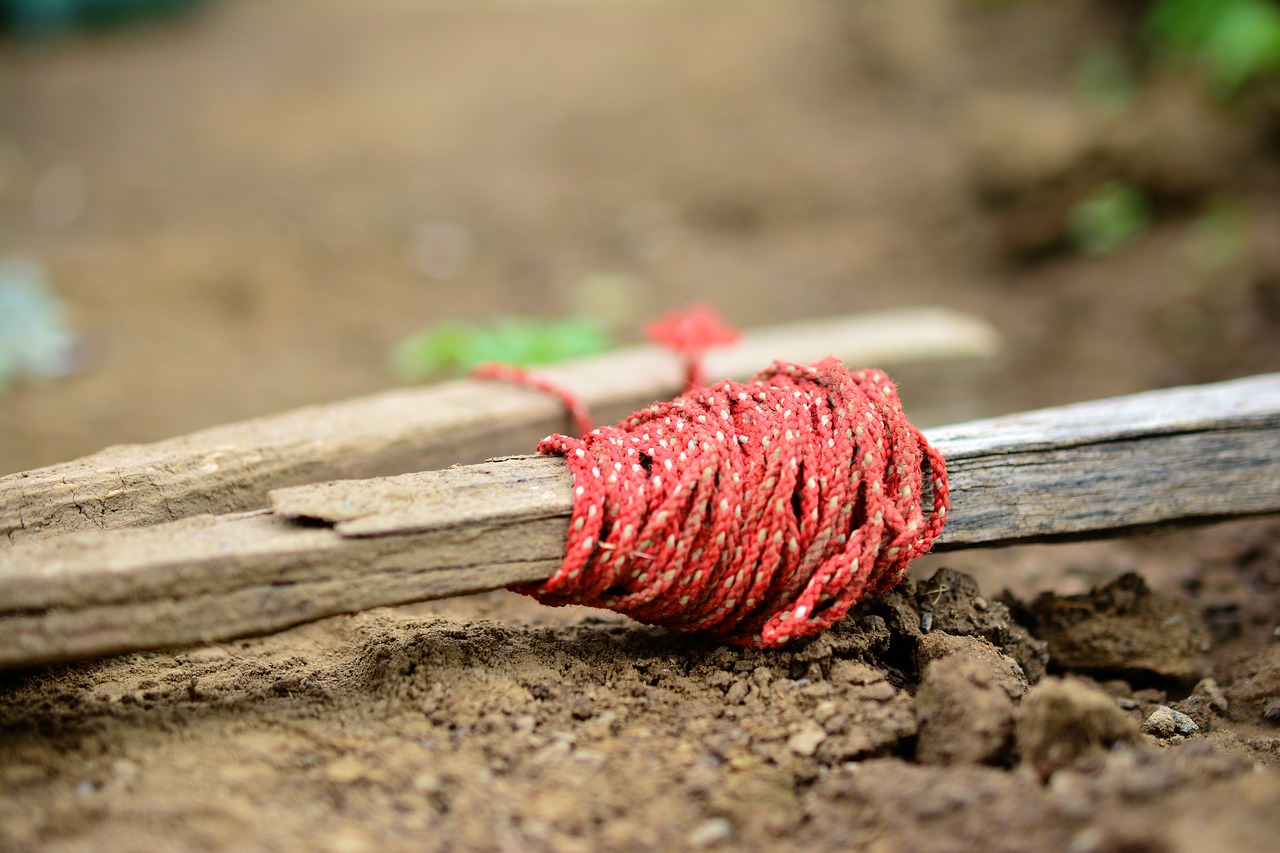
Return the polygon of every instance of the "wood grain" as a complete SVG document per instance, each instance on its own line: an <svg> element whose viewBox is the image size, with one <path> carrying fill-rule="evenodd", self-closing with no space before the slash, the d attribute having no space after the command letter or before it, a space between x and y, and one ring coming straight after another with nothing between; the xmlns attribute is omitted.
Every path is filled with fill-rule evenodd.
<svg viewBox="0 0 1280 853"><path fill-rule="evenodd" d="M197 644L269 633L334 614L457 595L544 579L560 564L572 501L572 480L560 459L528 459L359 483L353 506L365 495L417 516L411 532L380 536L347 536L339 529L296 523L266 511L197 517L149 527L111 530L26 543L0 551L0 668L32 665L122 652ZM327 497L346 505L331 489Z"/></svg>
<svg viewBox="0 0 1280 853"><path fill-rule="evenodd" d="M1280 373L1209 385L1156 391L926 430L926 435L948 462L953 509L937 549L1124 533L1138 527L1280 511Z"/></svg>
<svg viewBox="0 0 1280 853"><path fill-rule="evenodd" d="M262 508L271 489L332 479L378 477L531 451L544 435L571 428L558 401L546 394L492 382L458 381L435 386L401 389L223 426L151 444L116 446L71 462L0 477L0 544L86 531L156 524L203 513L222 513ZM708 376L745 379L778 358L807 363L832 354L848 362L892 368L926 361L938 373L970 371L995 353L999 341L990 326L970 316L939 309L912 309L783 326L746 333L739 345L707 354ZM550 378L581 396L600 423L612 423L653 400L670 398L679 392L683 368L672 354L654 346L641 346L544 370ZM909 339L898 333L903 327L914 330Z"/></svg>
<svg viewBox="0 0 1280 853"><path fill-rule="evenodd" d="M571 504L572 481L559 458L515 457L441 471L295 487L271 493L271 511L200 517L143 528L103 531L0 548L0 667L25 666L131 650L163 648L266 633L325 616L530 582L547 577L561 560ZM954 507L937 549L1121 534L1142 527L1280 511L1280 374L1193 388L1160 391L935 429L926 433L948 461Z"/></svg>

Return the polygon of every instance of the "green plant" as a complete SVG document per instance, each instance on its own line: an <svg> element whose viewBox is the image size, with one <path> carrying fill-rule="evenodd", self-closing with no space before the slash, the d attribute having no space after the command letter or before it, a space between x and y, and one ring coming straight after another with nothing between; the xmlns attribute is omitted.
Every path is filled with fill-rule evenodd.
<svg viewBox="0 0 1280 853"><path fill-rule="evenodd" d="M395 372L406 379L417 380L445 373L460 373L486 362L498 362L522 366L536 366L596 354L610 348L612 343L600 324L590 318L577 317L548 321L519 317L504 317L482 324L455 322L434 325L404 340L394 350L392 359Z"/></svg>
<svg viewBox="0 0 1280 853"><path fill-rule="evenodd" d="M1169 61L1189 63L1199 68L1222 95L1232 95L1253 78L1280 73L1280 6L1273 0L1159 0L1152 9L1145 24L1147 38L1158 56Z"/></svg>
<svg viewBox="0 0 1280 853"><path fill-rule="evenodd" d="M1069 215L1068 232L1072 243L1082 252L1093 255L1109 254L1136 240L1147 228L1151 220L1151 208L1146 195L1137 187L1114 180L1101 186L1074 207Z"/></svg>

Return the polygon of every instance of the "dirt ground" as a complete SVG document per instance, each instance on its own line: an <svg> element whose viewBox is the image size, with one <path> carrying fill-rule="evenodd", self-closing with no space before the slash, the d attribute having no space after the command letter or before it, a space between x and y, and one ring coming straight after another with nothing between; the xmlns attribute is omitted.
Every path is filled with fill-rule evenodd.
<svg viewBox="0 0 1280 853"><path fill-rule="evenodd" d="M32 45L0 44L0 249L40 259L82 336L82 369L54 383L16 387L0 400L0 472L24 470L97 450L391 386L387 352L404 336L436 320L516 313L556 317L585 306L629 320L700 297L746 325L913 304L941 304L989 317L1008 342L970 413L994 413L1280 368L1280 121L1266 104L1215 105L1179 75L1153 76L1122 118L1092 113L1072 90L1071 71L1086 50L1131 33L1138 4L1055 2L364 3L228 0L185 20ZM1280 522L1262 519L1138 539L926 557L901 589L866 603L827 636L781 652L742 652L579 609L545 609L505 592L332 619L264 639L0 675L0 850L769 849L1172 851L1271 849L1280 827ZM1102 258L1061 247L1062 211L1109 177L1140 183L1155 200L1155 224L1131 246ZM1221 198L1239 207L1249 225L1238 253L1205 257L1197 217ZM32 212L43 176L58 166L80 175L84 202L70 219Z"/></svg>

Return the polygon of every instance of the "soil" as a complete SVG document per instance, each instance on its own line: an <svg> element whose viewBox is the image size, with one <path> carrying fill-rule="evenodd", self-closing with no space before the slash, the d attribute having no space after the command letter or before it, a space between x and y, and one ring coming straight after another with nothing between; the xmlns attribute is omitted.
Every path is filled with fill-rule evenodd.
<svg viewBox="0 0 1280 853"><path fill-rule="evenodd" d="M746 325L908 304L942 304L987 316L1005 335L1008 355L974 389L969 416L1278 369L1280 365L1280 174L1274 109L1261 100L1220 107L1179 75L1152 75L1123 118L1091 113L1071 89L1070 70L1088 48L1132 33L1136 4L1056 3L249 3L213 3L193 18L34 45L0 44L0 249L31 254L45 265L83 340L83 369L54 383L16 388L0 401L0 472L22 470L98 450L392 385L386 356L397 340L433 321L511 313L558 317L586 305L630 321L699 297ZM0 675L0 849L778 849L1171 851L1268 849L1280 835L1280 522L1255 519L1145 538L926 557L900 589L866 602L827 635L781 652L739 651L578 608L549 609L502 592L338 618L257 640ZM1137 181L1155 201L1154 225L1123 251L1091 258L1063 248L1063 212L1095 181ZM1235 254L1205 256L1197 216L1223 197L1242 210L1247 229ZM76 216L49 217L30 202L47 169L74 166L87 192Z"/></svg>

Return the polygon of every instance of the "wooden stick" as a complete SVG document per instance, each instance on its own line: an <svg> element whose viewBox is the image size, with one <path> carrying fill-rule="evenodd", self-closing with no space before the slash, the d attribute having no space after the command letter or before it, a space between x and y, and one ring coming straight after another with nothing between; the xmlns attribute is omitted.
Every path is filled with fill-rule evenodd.
<svg viewBox="0 0 1280 853"><path fill-rule="evenodd" d="M0 544L83 531L155 524L203 513L224 513L263 507L271 489L331 479L385 476L528 451L545 435L570 428L560 403L549 395L493 382L461 381L427 387L402 389L224 426L152 444L116 446L72 462L0 477ZM925 361L936 371L945 363L970 368L996 353L999 338L989 325L969 315L930 308L831 319L748 332L738 346L709 353L705 362L709 377L745 379L777 358L807 363L832 354L849 363L895 367ZM546 369L547 376L580 395L600 423L612 423L652 401L677 395L684 371L674 355L649 345Z"/></svg>
<svg viewBox="0 0 1280 853"><path fill-rule="evenodd" d="M499 588L548 578L561 561L572 499L572 479L559 458L514 457L450 470L288 488L271 494L272 510L184 520L145 528L116 530L21 544L0 551L0 667L16 667L126 651L162 648L263 634L330 615ZM938 550L1042 540L1117 535L1140 527L1280 512L1280 373L1200 387L1151 392L931 430L926 434L948 461L954 506Z"/></svg>

